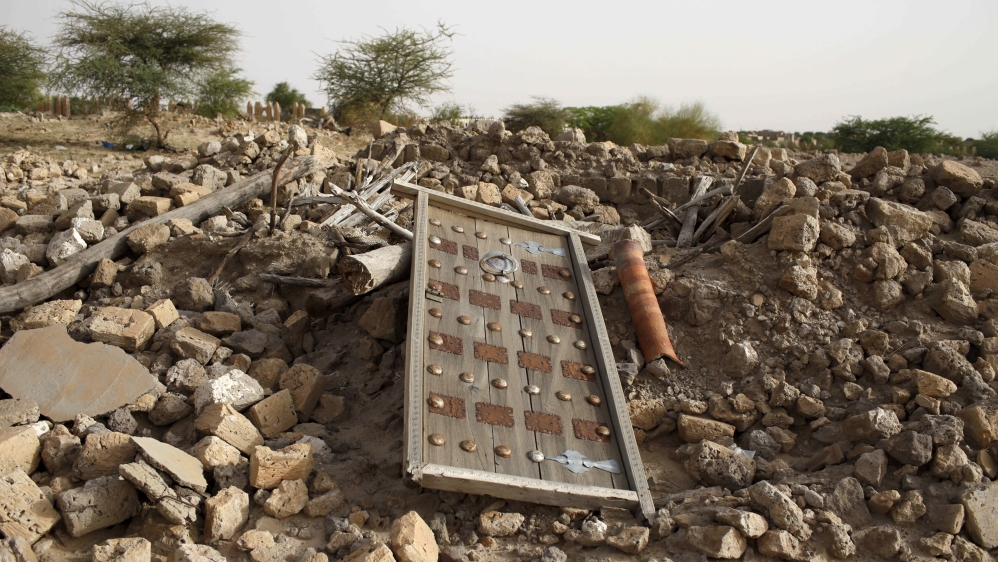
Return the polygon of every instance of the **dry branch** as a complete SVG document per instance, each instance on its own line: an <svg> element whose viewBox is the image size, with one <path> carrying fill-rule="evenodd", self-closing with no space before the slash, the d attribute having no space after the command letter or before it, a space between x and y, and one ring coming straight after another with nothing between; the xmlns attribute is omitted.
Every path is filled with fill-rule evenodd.
<svg viewBox="0 0 998 562"><path fill-rule="evenodd" d="M148 224L163 223L173 219L187 219L197 224L216 214L223 206L236 208L265 193L271 185L270 172L262 172L239 182L188 205L136 224L113 236L73 256L61 265L51 270L12 286L0 288L0 313L10 313L45 300L85 279L103 258L116 259L128 252L127 236L136 229ZM302 157L292 161L292 165L283 171L279 180L281 184L298 179L321 168L320 162L313 157Z"/></svg>

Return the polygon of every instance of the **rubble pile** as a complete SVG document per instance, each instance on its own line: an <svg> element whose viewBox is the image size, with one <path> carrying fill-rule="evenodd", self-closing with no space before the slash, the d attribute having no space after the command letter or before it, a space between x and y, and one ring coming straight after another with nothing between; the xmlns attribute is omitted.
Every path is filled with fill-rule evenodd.
<svg viewBox="0 0 998 562"><path fill-rule="evenodd" d="M658 147L586 143L577 130L552 140L537 127L513 134L498 122L486 128L419 124L407 130L382 126L376 141L352 156L324 152L301 127L227 136L180 157L147 156L141 169L90 179L99 170L42 160L22 151L5 158L0 209L0 282L15 286L135 223L193 202L275 164L290 143L324 161L322 169L281 187L282 227L273 233L251 231L270 215L262 200L219 212L202 223L150 224L128 235L129 256L103 261L85 282L3 320L0 358L0 526L2 559L367 561L672 559L816 559L987 560L998 544L998 219L993 177L981 177L973 163L879 149L862 156L762 148L753 153L728 132L715 143L680 138ZM590 264L658 511L654 521L642 521L626 510L555 508L458 493L408 489L400 479L407 281L389 283L318 315L305 308L310 295L334 284L340 258L402 240L366 218L338 228L318 226L343 206L328 197L357 188L359 179L379 166L386 172L411 162L420 186L567 224L613 241L623 228L646 244L646 265L685 369L665 359L644 360L605 244L589 251ZM700 176L735 192L740 200L730 219L712 234L717 243L771 220L770 232L749 240L676 248L679 226L663 218L647 194L664 199L672 210L688 202ZM250 240L214 284L206 279L245 232ZM383 201L376 209L411 229L405 202ZM703 219L728 191L708 198L698 213ZM319 198L296 206L294 198Z"/></svg>

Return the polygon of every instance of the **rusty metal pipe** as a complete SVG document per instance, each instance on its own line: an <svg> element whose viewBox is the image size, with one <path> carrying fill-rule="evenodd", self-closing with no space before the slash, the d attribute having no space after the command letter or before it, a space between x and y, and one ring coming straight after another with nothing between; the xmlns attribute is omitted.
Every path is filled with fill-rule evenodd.
<svg viewBox="0 0 998 562"><path fill-rule="evenodd" d="M644 253L640 242L632 240L622 240L613 247L613 257L635 329L642 353L649 362L662 357L668 357L680 365L684 366L678 357L673 346L644 261Z"/></svg>

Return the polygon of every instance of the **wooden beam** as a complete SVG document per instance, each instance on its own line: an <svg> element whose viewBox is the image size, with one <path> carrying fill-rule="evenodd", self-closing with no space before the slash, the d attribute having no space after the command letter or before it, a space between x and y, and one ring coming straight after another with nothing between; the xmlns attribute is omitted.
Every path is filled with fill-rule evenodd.
<svg viewBox="0 0 998 562"><path fill-rule="evenodd" d="M591 327L591 336L599 340L598 351L595 355L599 373L603 375L604 389L609 403L608 407L614 427L614 435L618 436L624 461L624 469L631 487L635 491L642 514L649 521L653 521L656 513L637 443L635 437L607 331L584 251L578 236L573 233L569 237L569 248L573 266L579 278L580 297L586 314L586 325Z"/></svg>
<svg viewBox="0 0 998 562"><path fill-rule="evenodd" d="M421 482L421 473L423 466L423 412L423 344L425 333L424 303L427 280L427 272L425 267L416 267L410 281L406 363L404 393L405 397L404 428L406 442L403 469L405 474L417 482ZM414 240L412 244L412 255L413 263L422 264L426 262L427 248L427 238L428 194L424 191L416 192L414 212Z"/></svg>
<svg viewBox="0 0 998 562"><path fill-rule="evenodd" d="M196 225L215 214L223 207L237 208L269 191L272 179L271 171L259 173L209 195L191 204L135 224L113 236L71 257L60 266L12 286L0 288L0 313L14 312L47 299L85 279L103 258L116 259L128 252L127 236L137 229L152 224L163 224L173 219L187 219ZM305 156L294 160L279 174L278 185L284 184L309 174L323 167L315 157Z"/></svg>
<svg viewBox="0 0 998 562"><path fill-rule="evenodd" d="M594 510L604 506L634 509L638 504L638 494L632 491L534 479L483 471L432 464L422 467L420 484L427 488L481 495L487 495L520 501L557 506L568 506Z"/></svg>
<svg viewBox="0 0 998 562"><path fill-rule="evenodd" d="M465 214L476 214L494 223L521 228L531 229L562 236L572 233L576 233L584 244L591 246L596 246L600 244L600 237L588 233L577 231L569 227L557 224L558 221L546 221L523 215L506 212L495 207L485 205L402 181L395 181L391 192L398 196L412 199L419 193L426 193L435 207L446 209Z"/></svg>

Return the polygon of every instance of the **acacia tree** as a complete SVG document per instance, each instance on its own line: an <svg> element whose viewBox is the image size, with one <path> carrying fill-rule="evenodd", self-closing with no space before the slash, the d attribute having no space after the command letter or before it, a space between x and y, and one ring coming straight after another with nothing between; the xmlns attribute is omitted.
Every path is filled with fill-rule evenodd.
<svg viewBox="0 0 998 562"><path fill-rule="evenodd" d="M242 104L253 92L253 82L236 75L242 69L225 69L206 76L198 86L197 108L198 114L207 117L214 117L219 114L226 118L237 117L243 108Z"/></svg>
<svg viewBox="0 0 998 562"><path fill-rule="evenodd" d="M194 97L206 77L233 67L233 57L238 50L239 31L233 26L218 22L207 13L195 13L181 7L155 7L145 3L128 5L86 0L73 0L74 9L58 14L60 28L53 42L59 49L54 77L56 85L83 96L122 101L123 116L115 123L119 134L126 134L144 120L149 122L156 131L158 145L163 148L168 134L161 122L161 100Z"/></svg>
<svg viewBox="0 0 998 562"><path fill-rule="evenodd" d="M43 50L35 45L33 41L24 33L19 33L0 25L0 78L0 107L7 107L21 109L28 107L40 97L40 88L44 82L46 58Z"/></svg>
<svg viewBox="0 0 998 562"><path fill-rule="evenodd" d="M449 42L455 34L450 27L441 22L432 30L400 28L377 37L365 36L358 40L341 41L342 48L335 53L320 58L321 66L312 77L320 82L332 106L338 108L372 106L380 120L389 110L402 111L408 102L426 107L430 95L447 90L446 82L452 75L452 51Z"/></svg>

